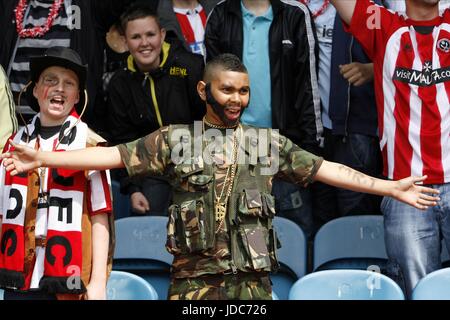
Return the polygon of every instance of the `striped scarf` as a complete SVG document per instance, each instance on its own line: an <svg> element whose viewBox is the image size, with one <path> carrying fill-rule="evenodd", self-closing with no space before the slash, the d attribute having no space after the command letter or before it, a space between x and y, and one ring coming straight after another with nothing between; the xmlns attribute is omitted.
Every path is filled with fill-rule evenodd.
<svg viewBox="0 0 450 320"><path fill-rule="evenodd" d="M48 220L45 249L35 256L36 262L44 264L44 272L39 281L39 289L52 293L70 293L77 294L84 293L86 289L80 278L82 263L82 240L81 225L84 206L84 197L87 181L84 171L80 171L57 169L48 169L40 179L40 184L45 184L47 192L45 197L40 196L39 200L46 199L32 206L27 206L28 186L29 173L13 176L8 173L4 173L4 189L2 202L3 222L0 252L0 287L26 290L30 288L31 279L30 272L24 271L25 247L25 241L34 241L34 234L30 237L29 230L24 229L26 217L32 214L36 214L37 210L45 210ZM82 149L86 147L88 129L86 124L78 122L78 116L74 110L68 117L62 127L59 136L54 139L53 144L54 151L58 151ZM35 148L39 142L40 120L38 113L28 126L28 134L24 127L14 136L13 142ZM75 286L70 284L77 283L82 285Z"/></svg>

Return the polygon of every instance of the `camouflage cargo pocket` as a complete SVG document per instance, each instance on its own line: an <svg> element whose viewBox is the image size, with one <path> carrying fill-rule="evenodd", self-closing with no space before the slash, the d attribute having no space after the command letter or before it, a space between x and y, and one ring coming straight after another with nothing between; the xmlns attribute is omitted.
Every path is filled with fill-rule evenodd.
<svg viewBox="0 0 450 320"><path fill-rule="evenodd" d="M264 193L260 193L257 189L247 189L240 195L239 208L239 212L244 215L250 215L250 216L267 218L268 217L272 218L275 214L275 210L274 199L272 195Z"/></svg>
<svg viewBox="0 0 450 320"><path fill-rule="evenodd" d="M246 253L247 253L248 259L251 263L251 267L255 270L263 270L271 266L271 259L267 245L267 234L266 230L258 226L241 226L239 229L239 235L241 239L243 247Z"/></svg>
<svg viewBox="0 0 450 320"><path fill-rule="evenodd" d="M192 175L188 177L188 191L193 192L207 192L212 181L213 180L211 175L198 174L196 175Z"/></svg>
<svg viewBox="0 0 450 320"><path fill-rule="evenodd" d="M206 215L204 211L204 203L203 198L196 199L183 202L180 206L179 215L179 219L181 235L183 239L180 240L182 251L190 253L200 251L207 249L207 242L208 228L206 219Z"/></svg>
<svg viewBox="0 0 450 320"><path fill-rule="evenodd" d="M179 243L179 239L180 231L179 224L177 224L177 220L179 215L180 208L178 205L174 204L169 207L169 217L167 225L167 233L166 248L169 253L173 254L177 254L181 252L180 244Z"/></svg>
<svg viewBox="0 0 450 320"><path fill-rule="evenodd" d="M263 205L263 212L266 217L273 218L275 215L275 200L273 195L267 193L263 193L262 195Z"/></svg>
<svg viewBox="0 0 450 320"><path fill-rule="evenodd" d="M179 181L178 185L182 190L190 192L207 192L211 183L213 179L212 175L206 175L202 174L203 170L203 165L194 163L190 164L183 163L175 166L175 172L177 176Z"/></svg>

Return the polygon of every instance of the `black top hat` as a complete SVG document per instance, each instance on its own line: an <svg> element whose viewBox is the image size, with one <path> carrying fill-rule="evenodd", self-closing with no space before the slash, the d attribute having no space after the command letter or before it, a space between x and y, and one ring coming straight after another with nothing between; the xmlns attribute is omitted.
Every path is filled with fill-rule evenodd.
<svg viewBox="0 0 450 320"><path fill-rule="evenodd" d="M87 65L83 65L80 57L77 52L69 48L56 46L47 49L43 56L34 57L30 58L30 73L32 82L25 91L26 96L31 108L38 113L40 109L37 99L34 97L33 92L35 85L43 71L48 68L54 66L59 66L74 71L78 77L80 94L77 111L80 113L85 101L84 91L86 83Z"/></svg>

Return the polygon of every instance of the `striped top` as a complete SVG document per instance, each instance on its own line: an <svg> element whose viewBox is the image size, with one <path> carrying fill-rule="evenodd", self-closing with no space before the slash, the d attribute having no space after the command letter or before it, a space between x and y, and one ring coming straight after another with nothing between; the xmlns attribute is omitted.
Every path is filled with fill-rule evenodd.
<svg viewBox="0 0 450 320"><path fill-rule="evenodd" d="M71 0L65 0L58 15L49 31L43 37L29 38L19 38L16 44L16 48L11 58L11 62L8 70L8 74L11 85L11 89L17 106L15 111L28 115L34 115L35 113L28 105L24 94L21 98L21 106L18 105L18 97L19 93L29 80L29 65L30 57L43 55L47 48L57 46L70 47L70 31L69 27L72 21L67 19L68 13L71 14ZM24 22L25 28L30 28L43 25L46 22L53 0L30 0L28 7L25 12Z"/></svg>
<svg viewBox="0 0 450 320"><path fill-rule="evenodd" d="M400 179L412 175L418 176L429 175L426 184L440 184L450 182L450 10L446 10L442 15L430 21L414 21L394 13L367 0L358 0L350 26L350 30L362 45L374 63L375 86L378 114L380 141L384 164L384 175L391 179Z"/></svg>

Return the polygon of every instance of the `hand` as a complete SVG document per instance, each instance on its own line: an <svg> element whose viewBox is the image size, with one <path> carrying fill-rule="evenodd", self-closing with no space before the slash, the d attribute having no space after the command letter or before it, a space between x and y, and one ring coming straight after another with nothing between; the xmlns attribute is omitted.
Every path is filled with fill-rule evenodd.
<svg viewBox="0 0 450 320"><path fill-rule="evenodd" d="M95 282L91 281L86 287L87 291L85 295L86 300L106 300L106 284L102 282Z"/></svg>
<svg viewBox="0 0 450 320"><path fill-rule="evenodd" d="M369 82L374 79L373 64L371 63L362 64L362 63L355 62L348 64L339 66L341 75L351 84L355 86L360 86Z"/></svg>
<svg viewBox="0 0 450 320"><path fill-rule="evenodd" d="M145 214L146 212L150 210L149 202L148 201L146 197L140 192L136 192L132 193L130 198L131 200L131 206L134 211L141 214Z"/></svg>
<svg viewBox="0 0 450 320"><path fill-rule="evenodd" d="M38 151L27 146L19 145L10 140L9 143L14 147L14 151L7 152L1 155L0 158L4 160L3 163L6 169L6 171L10 171L12 176L38 168L42 166L42 163L38 159Z"/></svg>
<svg viewBox="0 0 450 320"><path fill-rule="evenodd" d="M393 193L393 197L396 199L411 205L421 210L425 210L429 208L428 207L437 205L437 203L440 199L439 197L428 195L429 194L439 194L439 190L434 189L417 185L416 183L425 181L428 176L423 176L421 177L409 177L401 180L395 181L396 185L395 190Z"/></svg>

